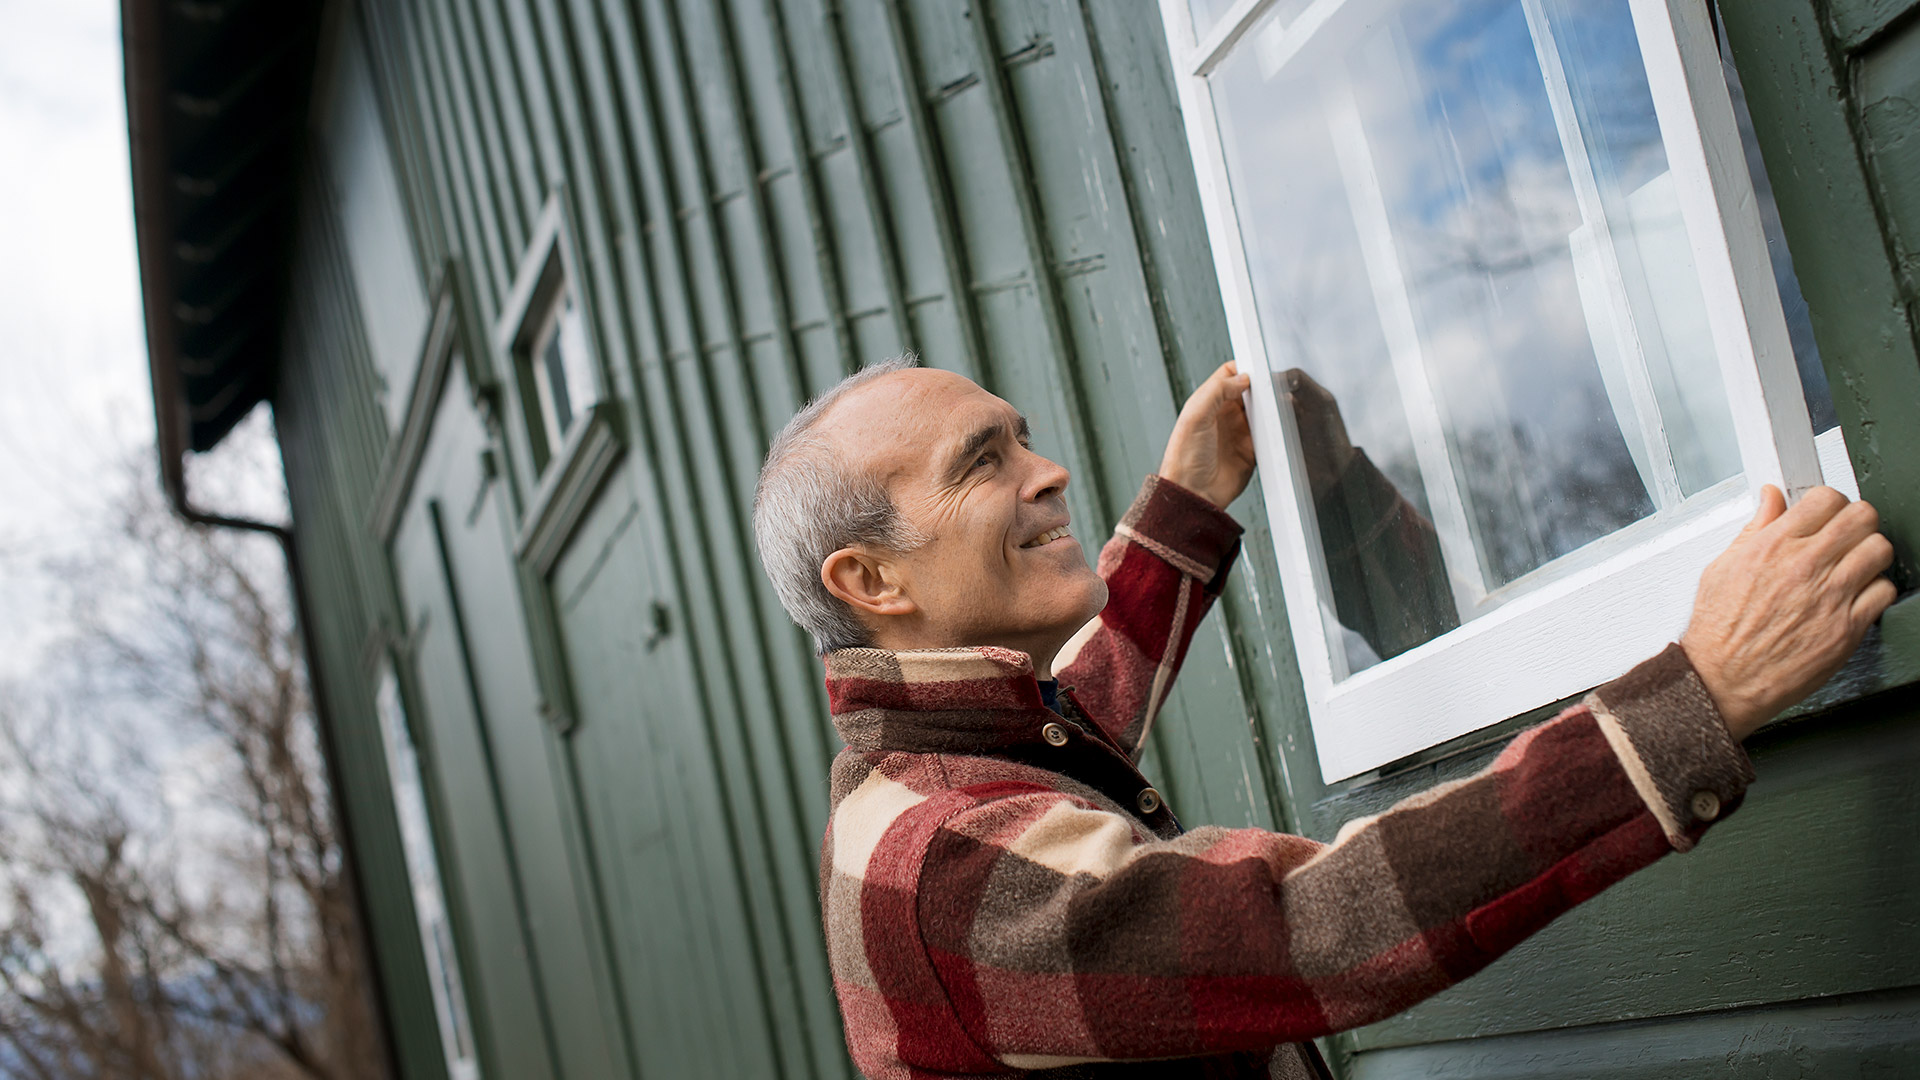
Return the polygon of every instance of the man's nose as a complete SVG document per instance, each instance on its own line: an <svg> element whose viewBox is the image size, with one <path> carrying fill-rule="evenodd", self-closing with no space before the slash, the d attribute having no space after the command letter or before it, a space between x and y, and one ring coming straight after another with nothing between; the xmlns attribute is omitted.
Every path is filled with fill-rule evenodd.
<svg viewBox="0 0 1920 1080"><path fill-rule="evenodd" d="M1071 474L1066 467L1029 450L1032 461L1032 470L1022 495L1029 501L1035 501L1062 494L1068 486Z"/></svg>

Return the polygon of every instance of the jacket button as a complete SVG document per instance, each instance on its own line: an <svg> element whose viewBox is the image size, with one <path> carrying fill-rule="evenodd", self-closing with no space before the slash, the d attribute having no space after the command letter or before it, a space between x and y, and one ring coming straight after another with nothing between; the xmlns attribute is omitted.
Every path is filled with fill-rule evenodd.
<svg viewBox="0 0 1920 1080"><path fill-rule="evenodd" d="M1051 745L1057 747L1065 746L1069 740L1069 735L1063 726L1057 722L1049 722L1042 727L1041 732L1042 738Z"/></svg>
<svg viewBox="0 0 1920 1080"><path fill-rule="evenodd" d="M1695 793L1691 799L1691 809L1696 818L1702 821L1711 822L1717 819L1721 812L1721 801L1713 791L1702 790Z"/></svg>
<svg viewBox="0 0 1920 1080"><path fill-rule="evenodd" d="M1162 800L1160 794L1153 787L1148 787L1139 793L1136 804L1142 814L1152 814L1162 806Z"/></svg>

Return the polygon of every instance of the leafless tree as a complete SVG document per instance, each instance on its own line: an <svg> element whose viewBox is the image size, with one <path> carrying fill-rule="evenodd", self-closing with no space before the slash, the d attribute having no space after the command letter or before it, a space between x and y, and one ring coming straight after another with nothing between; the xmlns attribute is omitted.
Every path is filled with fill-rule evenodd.
<svg viewBox="0 0 1920 1080"><path fill-rule="evenodd" d="M0 700L0 1028L0 1073L27 1077L174 1080L239 1077L379 1078L385 1071L349 878L331 805L284 569L271 539L190 527L170 513L145 475L130 467L123 494L92 553L57 566L69 631L30 685L16 682Z"/></svg>

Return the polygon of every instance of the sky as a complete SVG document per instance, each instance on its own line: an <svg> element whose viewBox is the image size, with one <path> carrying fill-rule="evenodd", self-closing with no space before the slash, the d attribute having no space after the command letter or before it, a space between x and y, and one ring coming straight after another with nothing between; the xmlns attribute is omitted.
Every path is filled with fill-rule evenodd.
<svg viewBox="0 0 1920 1080"><path fill-rule="evenodd" d="M0 342L0 576L0 676L27 670L52 631L51 596L39 568L83 540L127 454L154 439L133 236L117 3L112 0L0 0L0 127Z"/></svg>
<svg viewBox="0 0 1920 1080"><path fill-rule="evenodd" d="M0 331L4 331L7 390L0 398L0 517L10 540L42 538L66 512L80 510L100 455L153 436L132 226L117 7L113 0L0 0L0 90L0 201Z"/></svg>
<svg viewBox="0 0 1920 1080"><path fill-rule="evenodd" d="M100 536L132 462L158 487L153 414L132 214L118 0L0 0L0 181L0 444L0 695L11 707L34 698L35 678L57 667L58 652L70 638L67 596L55 564L84 550ZM208 745L175 744L162 750L160 794L175 816L175 826L211 831L211 794L199 777L215 775ZM237 472L244 492L279 491L276 461L255 453ZM264 445L268 418L264 409L247 423L252 447ZM0 788L11 782L0 762Z"/></svg>
<svg viewBox="0 0 1920 1080"><path fill-rule="evenodd" d="M62 634L57 590L46 565L77 549L95 532L130 459L142 465L157 484L153 413L133 228L118 1L114 0L0 0L0 158L0 359L0 680L28 674Z"/></svg>

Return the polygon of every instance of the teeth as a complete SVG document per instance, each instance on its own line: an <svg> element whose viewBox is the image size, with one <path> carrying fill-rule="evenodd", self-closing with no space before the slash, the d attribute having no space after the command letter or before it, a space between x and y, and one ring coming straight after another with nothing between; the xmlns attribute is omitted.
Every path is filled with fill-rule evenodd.
<svg viewBox="0 0 1920 1080"><path fill-rule="evenodd" d="M1069 527L1062 526L1042 534L1038 537L1023 546L1028 547L1035 547L1043 545L1057 539L1071 535Z"/></svg>

